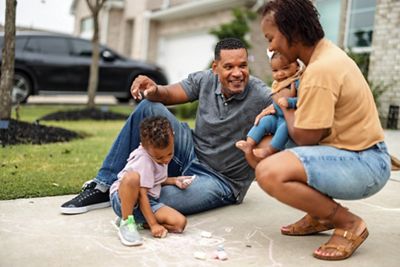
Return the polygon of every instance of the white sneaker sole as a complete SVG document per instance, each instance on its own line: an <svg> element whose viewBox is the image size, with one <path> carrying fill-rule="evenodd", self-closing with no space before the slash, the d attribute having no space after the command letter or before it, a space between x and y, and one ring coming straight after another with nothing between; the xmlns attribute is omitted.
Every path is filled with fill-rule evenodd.
<svg viewBox="0 0 400 267"><path fill-rule="evenodd" d="M143 244L143 240L138 241L134 242L130 242L124 239L121 234L119 230L119 226L118 224L120 220L119 217L116 217L114 220L110 221L110 222L117 231L118 233L118 235L122 244L126 246L139 246Z"/></svg>
<svg viewBox="0 0 400 267"><path fill-rule="evenodd" d="M71 208L67 207L60 207L60 209L61 213L66 214L79 214L87 212L91 210L105 208L111 206L111 204L108 200L108 202L106 202L90 205L82 207L75 207Z"/></svg>
<svg viewBox="0 0 400 267"><path fill-rule="evenodd" d="M126 246L139 246L143 244L143 241L139 240L134 242L130 242L124 239L119 231L118 230L118 235L122 244Z"/></svg>
<svg viewBox="0 0 400 267"><path fill-rule="evenodd" d="M118 216L113 220L111 221L110 222L117 231L119 231L119 227L120 219Z"/></svg>

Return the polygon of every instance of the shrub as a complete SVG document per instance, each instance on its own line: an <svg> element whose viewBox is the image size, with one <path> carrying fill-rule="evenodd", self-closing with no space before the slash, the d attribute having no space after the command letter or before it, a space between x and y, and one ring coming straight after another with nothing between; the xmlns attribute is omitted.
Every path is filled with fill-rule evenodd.
<svg viewBox="0 0 400 267"><path fill-rule="evenodd" d="M195 119L198 105L198 101L196 101L194 102L182 104L172 107L171 106L171 111L178 117L179 117L183 119Z"/></svg>
<svg viewBox="0 0 400 267"><path fill-rule="evenodd" d="M374 100L376 106L379 110L380 104L379 98L388 90L391 88L392 84L385 84L385 82L381 81L370 81L368 78L369 67L370 59L370 52L356 53L350 50L346 53L353 59L360 69L364 77L367 81L370 87Z"/></svg>

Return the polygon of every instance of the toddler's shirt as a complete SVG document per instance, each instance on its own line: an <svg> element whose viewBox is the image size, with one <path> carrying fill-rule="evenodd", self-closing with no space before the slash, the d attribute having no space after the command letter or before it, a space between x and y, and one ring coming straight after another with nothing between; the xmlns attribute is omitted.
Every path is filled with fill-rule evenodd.
<svg viewBox="0 0 400 267"><path fill-rule="evenodd" d="M119 172L117 176L118 180L115 181L110 188L110 196L119 189L120 184L121 180L126 172L132 171L137 172L140 176L140 186L143 187L148 188L148 194L155 198L159 198L161 189L161 183L165 181L168 175L167 171L168 165L166 164L160 164L154 161L141 144L140 146L131 153L123 170Z"/></svg>

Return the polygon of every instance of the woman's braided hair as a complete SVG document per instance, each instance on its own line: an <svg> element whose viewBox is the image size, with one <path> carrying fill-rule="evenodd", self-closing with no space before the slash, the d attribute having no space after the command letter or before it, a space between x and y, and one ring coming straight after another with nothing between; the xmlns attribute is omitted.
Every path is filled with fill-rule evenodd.
<svg viewBox="0 0 400 267"><path fill-rule="evenodd" d="M269 14L273 16L276 24L280 32L285 36L288 41L288 45L292 45L294 41L299 41L308 46L314 46L318 41L324 37L324 32L319 20L319 14L313 3L309 0L273 0L267 2L261 10L262 18Z"/></svg>
<svg viewBox="0 0 400 267"><path fill-rule="evenodd" d="M157 148L161 149L165 148L169 145L170 141L170 136L173 132L170 122L164 117L160 116L156 116L154 117L146 118L141 122L140 127L140 136L142 144L151 146Z"/></svg>

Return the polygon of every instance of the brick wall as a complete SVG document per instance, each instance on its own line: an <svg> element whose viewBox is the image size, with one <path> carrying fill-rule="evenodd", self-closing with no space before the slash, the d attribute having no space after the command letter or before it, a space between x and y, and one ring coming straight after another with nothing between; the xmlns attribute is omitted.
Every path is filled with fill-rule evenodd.
<svg viewBox="0 0 400 267"><path fill-rule="evenodd" d="M372 50L370 59L369 80L377 83L381 82L385 84L390 84L390 89L383 94L380 99L380 108L379 110L383 126L386 127L387 118L390 104L400 106L400 20L400 0L378 0L376 9L374 30L373 37ZM400 123L398 120L397 128L400 128Z"/></svg>

